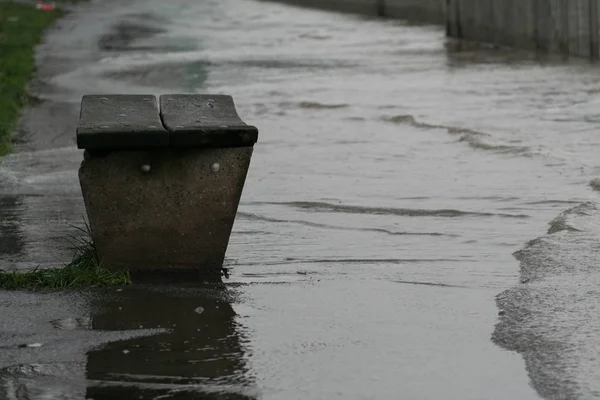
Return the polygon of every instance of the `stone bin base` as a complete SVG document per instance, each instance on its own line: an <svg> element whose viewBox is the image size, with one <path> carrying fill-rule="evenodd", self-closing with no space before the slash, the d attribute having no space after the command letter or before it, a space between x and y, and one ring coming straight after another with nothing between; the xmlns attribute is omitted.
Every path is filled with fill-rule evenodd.
<svg viewBox="0 0 600 400"><path fill-rule="evenodd" d="M145 151L116 151L101 155L86 151L79 172L80 181L93 239L104 266L110 269L129 269L133 274L171 271L190 273L208 277L220 276L223 261L254 147L232 147L228 148L181 149L157 149Z"/></svg>

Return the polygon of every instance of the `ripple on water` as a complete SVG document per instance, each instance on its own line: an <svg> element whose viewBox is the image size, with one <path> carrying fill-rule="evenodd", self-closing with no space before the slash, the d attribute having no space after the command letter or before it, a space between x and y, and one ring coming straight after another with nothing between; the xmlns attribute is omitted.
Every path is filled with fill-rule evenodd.
<svg viewBox="0 0 600 400"><path fill-rule="evenodd" d="M239 212L238 211L237 216L242 219L247 219L253 221L261 221L277 223L286 223L297 224L317 228L321 228L330 230L353 231L372 232L395 236L441 236L456 237L457 235L445 233L429 232L418 232L394 231L382 228L370 228L355 226L349 227L339 226L328 224L311 222L302 220L280 219L265 216L253 213ZM247 231L243 232L239 231L236 233L245 234L273 234L269 232L258 231Z"/></svg>
<svg viewBox="0 0 600 400"><path fill-rule="evenodd" d="M472 217L495 217L525 219L530 217L525 214L494 213L470 211L466 211L451 209L413 209L382 207L372 207L349 205L335 204L323 202L301 201L294 202L260 202L246 203L260 205L260 204L281 205L296 208L312 212L327 212L338 213L361 214L386 215L391 215L409 217L432 217L449 218Z"/></svg>
<svg viewBox="0 0 600 400"><path fill-rule="evenodd" d="M509 144L499 143L492 143L493 136L487 133L482 132L470 129L441 125L430 124L417 121L413 115L396 115L394 116L387 116L380 118L384 121L399 124L406 124L417 128L428 129L441 129L445 130L450 134L460 136L459 141L467 144L474 149L492 151L501 154L519 155L528 156L532 154L531 148L524 146L517 146Z"/></svg>

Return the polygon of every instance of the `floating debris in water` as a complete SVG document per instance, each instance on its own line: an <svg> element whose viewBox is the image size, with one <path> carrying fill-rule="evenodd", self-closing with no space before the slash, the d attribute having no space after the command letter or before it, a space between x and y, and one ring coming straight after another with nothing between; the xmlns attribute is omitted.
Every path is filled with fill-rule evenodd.
<svg viewBox="0 0 600 400"><path fill-rule="evenodd" d="M123 352L122 350L123 354L127 354L131 351L127 350L123 350Z"/></svg>
<svg viewBox="0 0 600 400"><path fill-rule="evenodd" d="M198 314L202 314L204 310L203 307L199 307L195 309L194 312L196 312Z"/></svg>

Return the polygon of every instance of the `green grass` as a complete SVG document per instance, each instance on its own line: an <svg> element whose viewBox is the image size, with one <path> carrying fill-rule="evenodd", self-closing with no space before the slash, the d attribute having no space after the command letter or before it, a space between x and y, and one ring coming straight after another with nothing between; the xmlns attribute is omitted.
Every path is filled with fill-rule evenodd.
<svg viewBox="0 0 600 400"><path fill-rule="evenodd" d="M4 272L0 270L0 289L11 290L55 290L78 289L107 286L115 286L131 284L131 279L128 271L111 271L103 267L99 261L94 243L89 234L89 228L86 224L86 229L80 229L85 235L81 237L75 236L71 237L74 253L72 261L60 268L40 269L23 272L18 271L12 272Z"/></svg>
<svg viewBox="0 0 600 400"><path fill-rule="evenodd" d="M22 109L28 102L27 86L36 71L34 58L35 46L40 42L43 32L63 13L59 10L49 12L37 10L32 0L32 4L22 4L0 2L0 155L8 153L11 149L11 135L16 125Z"/></svg>

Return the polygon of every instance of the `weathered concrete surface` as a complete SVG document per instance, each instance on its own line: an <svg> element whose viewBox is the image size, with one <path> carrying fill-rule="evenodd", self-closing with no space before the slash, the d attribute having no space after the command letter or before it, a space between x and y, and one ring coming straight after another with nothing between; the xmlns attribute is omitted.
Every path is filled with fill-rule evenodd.
<svg viewBox="0 0 600 400"><path fill-rule="evenodd" d="M99 256L107 267L127 269L136 273L181 270L206 278L219 279L221 269L255 142L258 136L258 128L245 124L238 115L230 95L174 95L160 96L161 110L159 114L156 98L150 95L85 95L82 100L80 123L77 129L77 146L86 150L80 170L80 182L87 210L92 236L95 240Z"/></svg>
<svg viewBox="0 0 600 400"><path fill-rule="evenodd" d="M598 366L600 347L589 343L596 343L600 329L599 315L600 275L598 268L600 257L597 250L590 252L591 248L597 248L600 237L600 209L597 203L586 202L564 211L550 223L547 234L531 241L514 255L520 262L522 283L498 295L498 305L504 312L493 334L494 341L504 347L522 354L531 378L531 382L540 395L549 399L600 399L600 370Z"/></svg>
<svg viewBox="0 0 600 400"><path fill-rule="evenodd" d="M223 149L199 149L113 152L104 157L92 157L88 154L81 166L79 176L92 234L102 261L109 268L125 268L135 272L145 272L175 270L190 272L202 277L212 277L219 276L253 150L252 146ZM148 165L150 169L147 173L141 169L142 165Z"/></svg>

